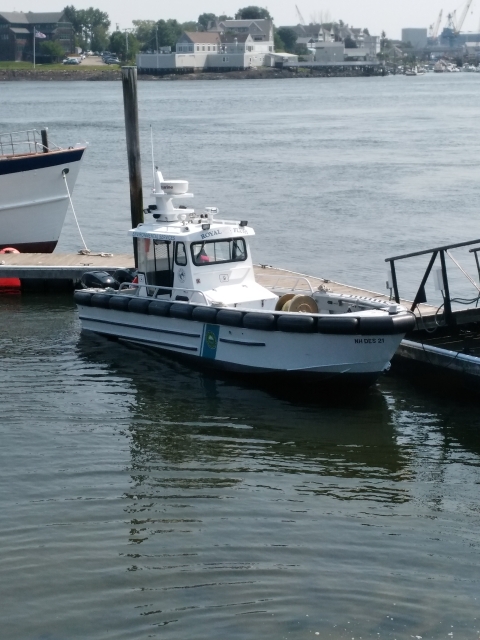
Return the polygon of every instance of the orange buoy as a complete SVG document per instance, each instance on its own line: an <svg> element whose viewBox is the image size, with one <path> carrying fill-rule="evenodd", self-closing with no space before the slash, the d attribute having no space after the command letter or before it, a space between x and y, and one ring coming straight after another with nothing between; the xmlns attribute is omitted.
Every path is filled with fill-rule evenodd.
<svg viewBox="0 0 480 640"><path fill-rule="evenodd" d="M5 292L17 292L21 287L21 283L20 279L16 278L0 278L0 291ZM15 248L7 247L0 250L0 254L18 254L21 252Z"/></svg>

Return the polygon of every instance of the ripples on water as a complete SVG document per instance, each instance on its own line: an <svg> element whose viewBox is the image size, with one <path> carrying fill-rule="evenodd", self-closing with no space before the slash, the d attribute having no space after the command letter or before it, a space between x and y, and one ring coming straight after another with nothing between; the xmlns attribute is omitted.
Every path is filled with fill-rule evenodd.
<svg viewBox="0 0 480 640"><path fill-rule="evenodd" d="M478 638L480 443L477 406L422 394L406 382L389 377L362 398L326 398L319 387L316 402L307 402L209 377L173 362L100 339L82 337L71 299L27 296L0 298L2 411L0 461L1 637L16 640L180 638L334 638ZM393 78L333 82L193 83L144 83L140 88L144 144L148 139L147 114L161 133L161 162L171 164L173 177L188 177L202 204L216 204L234 214L248 208L261 236L256 248L262 261L323 273L375 287L383 280L383 256L406 249L477 235L477 140L471 133L479 78L467 75L447 90L446 79L425 78L415 85ZM90 239L109 229L109 250L127 250L123 223L128 218L120 87L116 83L0 84L2 129L48 124L55 140L64 144L83 137L92 142L74 195ZM61 240L64 251L78 247L71 219ZM306 220L314 204L315 228L299 231L290 218ZM278 223L278 236L264 238L273 220ZM319 247L314 254L304 246L307 242ZM455 222L447 217L455 206Z"/></svg>
<svg viewBox="0 0 480 640"><path fill-rule="evenodd" d="M8 332L0 341L3 419L1 456L2 634L5 638L249 638L353 638L409 638L478 637L478 497L480 444L476 408L422 395L404 383L389 377L362 398L321 398L314 403L297 403L273 394L205 376L179 365L103 339L79 338L79 326L70 299L29 297L1 299L1 317Z"/></svg>

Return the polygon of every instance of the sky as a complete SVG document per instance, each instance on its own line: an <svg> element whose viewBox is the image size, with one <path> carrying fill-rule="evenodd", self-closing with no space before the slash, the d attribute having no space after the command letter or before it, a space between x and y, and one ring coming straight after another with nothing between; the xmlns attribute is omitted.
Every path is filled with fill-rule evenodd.
<svg viewBox="0 0 480 640"><path fill-rule="evenodd" d="M306 23L313 19L317 21L323 15L325 20L341 20L356 27L369 28L371 35L379 35L384 29L388 37L396 39L401 37L401 28L421 27L426 28L436 21L441 9L447 14L456 10L459 16L465 4L464 0L367 0L291 0L287 1L270 0L264 5L273 17L277 26L298 24L299 20L296 10L296 3ZM157 0L137 0L133 2L125 0L12 0L1 0L2 11L59 11L67 4L73 4L78 10L92 6L108 13L113 27L118 23L120 29L131 27L132 19L176 19L180 22L196 20L199 14L203 12L232 15L241 7L257 3L253 0L178 0L171 4L161 3ZM480 0L473 0L472 6L465 21L464 31L480 31Z"/></svg>

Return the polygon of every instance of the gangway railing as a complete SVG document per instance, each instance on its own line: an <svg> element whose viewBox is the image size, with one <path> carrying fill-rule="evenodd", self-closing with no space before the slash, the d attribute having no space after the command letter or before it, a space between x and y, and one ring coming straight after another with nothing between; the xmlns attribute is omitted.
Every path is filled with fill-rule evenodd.
<svg viewBox="0 0 480 640"><path fill-rule="evenodd" d="M447 325L451 326L456 324L454 315L452 309L452 301L449 284L445 257L448 256L476 288L480 292L480 288L451 255L448 250L469 246L475 244L480 244L480 239L441 246L430 249L392 257L384 260L389 263L392 281L391 282L395 301L400 305L400 297L397 277L395 265L396 261L431 254L431 257L412 304L410 311L415 311L419 304L426 302L425 285L429 277L438 256L439 257L443 282L444 314L444 320ZM480 277L480 265L477 256L477 252L480 251L480 247L470 250L470 252L474 252Z"/></svg>

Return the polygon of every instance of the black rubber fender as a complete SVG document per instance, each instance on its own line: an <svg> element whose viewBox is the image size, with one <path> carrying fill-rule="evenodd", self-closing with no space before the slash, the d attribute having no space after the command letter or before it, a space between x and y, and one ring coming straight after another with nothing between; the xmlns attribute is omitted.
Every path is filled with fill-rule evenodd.
<svg viewBox="0 0 480 640"><path fill-rule="evenodd" d="M280 331L296 333L310 333L316 330L316 325L315 318L309 315L301 314L285 313L284 315L280 315L277 320L277 327Z"/></svg>
<svg viewBox="0 0 480 640"><path fill-rule="evenodd" d="M394 333L394 324L391 316L386 314L375 317L371 316L361 317L359 319L359 333L362 335L390 335Z"/></svg>
<svg viewBox="0 0 480 640"><path fill-rule="evenodd" d="M109 302L109 308L111 309L123 311L129 311L129 303L131 299L130 297L123 295L118 294L116 295L112 295Z"/></svg>
<svg viewBox="0 0 480 640"><path fill-rule="evenodd" d="M395 316L396 315L392 316L393 325L394 329L393 333L398 334L407 333L411 331L415 328L416 322L414 315L409 313Z"/></svg>
<svg viewBox="0 0 480 640"><path fill-rule="evenodd" d="M189 320L191 319L193 309L193 305L186 303L173 303L170 308L169 313L170 317Z"/></svg>
<svg viewBox="0 0 480 640"><path fill-rule="evenodd" d="M212 324L216 323L216 319L218 310L216 308L207 306L197 306L193 308L192 315L192 319L195 321L208 323Z"/></svg>
<svg viewBox="0 0 480 640"><path fill-rule="evenodd" d="M357 318L348 316L345 314L339 314L323 318L318 318L318 330L320 333L331 334L338 334L342 335L349 334L358 334L359 323Z"/></svg>
<svg viewBox="0 0 480 640"><path fill-rule="evenodd" d="M97 294L92 294L91 301L91 306L100 308L109 309L109 302L112 295L106 294L95 293Z"/></svg>
<svg viewBox="0 0 480 640"><path fill-rule="evenodd" d="M147 314L150 304L150 300L143 298L131 298L129 302L128 308L130 312L134 312L138 313Z"/></svg>
<svg viewBox="0 0 480 640"><path fill-rule="evenodd" d="M239 311L231 309L220 309L217 314L216 324L238 327L241 327L243 324L243 313Z"/></svg>
<svg viewBox="0 0 480 640"><path fill-rule="evenodd" d="M81 290L78 290L74 292L74 300L76 304L86 306L91 306L91 303L92 293Z"/></svg>
<svg viewBox="0 0 480 640"><path fill-rule="evenodd" d="M168 316L170 308L172 304L171 302L164 300L155 300L150 303L148 310L149 315L163 316Z"/></svg>
<svg viewBox="0 0 480 640"><path fill-rule="evenodd" d="M274 314L262 313L249 312L244 315L243 320L243 325L245 328L262 330L273 331L275 328L276 320Z"/></svg>

